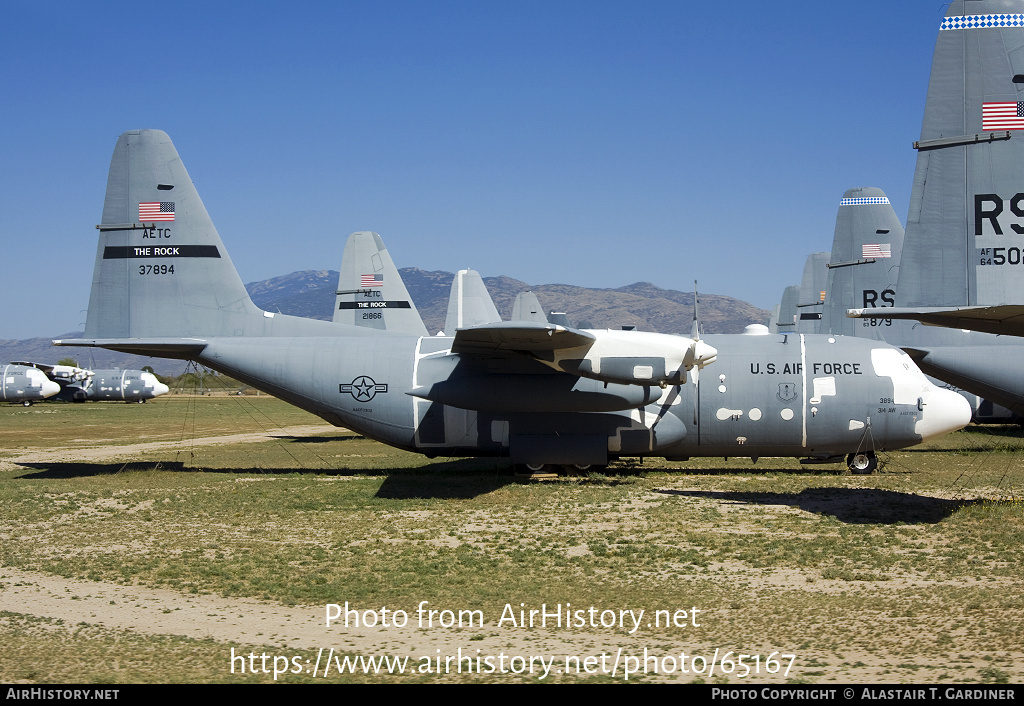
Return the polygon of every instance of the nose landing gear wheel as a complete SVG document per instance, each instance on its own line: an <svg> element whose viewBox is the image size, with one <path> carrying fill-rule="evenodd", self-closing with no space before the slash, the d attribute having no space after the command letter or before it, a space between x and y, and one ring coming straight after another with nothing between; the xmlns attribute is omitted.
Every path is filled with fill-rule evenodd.
<svg viewBox="0 0 1024 706"><path fill-rule="evenodd" d="M871 474L877 469L878 461L873 451L866 451L849 454L847 458L847 464L852 473L857 474Z"/></svg>

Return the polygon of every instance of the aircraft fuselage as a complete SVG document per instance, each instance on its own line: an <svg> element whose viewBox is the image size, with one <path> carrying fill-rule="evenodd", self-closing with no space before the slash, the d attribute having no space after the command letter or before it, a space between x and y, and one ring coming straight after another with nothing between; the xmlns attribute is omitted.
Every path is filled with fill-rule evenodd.
<svg viewBox="0 0 1024 706"><path fill-rule="evenodd" d="M199 362L280 397L331 422L394 446L430 455L510 456L517 463L603 464L618 456L826 456L849 453L859 448L892 449L913 445L945 428L940 407L950 404L949 392L933 387L902 351L874 341L821 335L707 336L706 341L720 351L716 362L683 384L664 387L608 384L560 373L514 351L484 360L450 353L453 338L397 335L378 336L210 339ZM938 402L929 418L928 402Z"/></svg>

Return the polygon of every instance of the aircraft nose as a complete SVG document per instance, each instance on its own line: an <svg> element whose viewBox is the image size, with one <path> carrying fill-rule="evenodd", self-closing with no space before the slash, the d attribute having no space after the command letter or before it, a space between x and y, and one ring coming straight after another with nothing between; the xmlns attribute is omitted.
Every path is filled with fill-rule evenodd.
<svg viewBox="0 0 1024 706"><path fill-rule="evenodd" d="M158 382L154 385L154 389L153 393L154 397L160 396L169 393L169 387L165 384Z"/></svg>
<svg viewBox="0 0 1024 706"><path fill-rule="evenodd" d="M47 398L57 394L60 390L59 384L46 378L42 383L42 397Z"/></svg>
<svg viewBox="0 0 1024 706"><path fill-rule="evenodd" d="M971 407L964 397L954 391L933 387L924 399L924 406L923 412L915 430L922 438L926 439L960 429L970 422L972 415Z"/></svg>

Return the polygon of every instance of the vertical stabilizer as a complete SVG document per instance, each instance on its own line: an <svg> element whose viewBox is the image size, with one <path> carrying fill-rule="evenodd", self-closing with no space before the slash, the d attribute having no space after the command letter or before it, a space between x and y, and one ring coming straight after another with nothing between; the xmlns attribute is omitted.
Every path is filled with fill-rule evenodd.
<svg viewBox="0 0 1024 706"><path fill-rule="evenodd" d="M800 298L800 286L793 285L785 288L779 307L779 311L777 319L777 334L792 333L796 331L796 325L798 314L798 310L797 306Z"/></svg>
<svg viewBox="0 0 1024 706"><path fill-rule="evenodd" d="M542 323L548 323L548 319L535 293L531 291L526 291L518 294L514 300L511 319L513 321L532 321Z"/></svg>
<svg viewBox="0 0 1024 706"><path fill-rule="evenodd" d="M378 233L364 232L351 233L344 248L333 320L338 323L423 336L428 333L400 275Z"/></svg>
<svg viewBox="0 0 1024 706"><path fill-rule="evenodd" d="M830 253L826 252L811 253L805 262L800 289L798 308L796 332L801 333L813 334L818 332L822 314L821 314L826 295L827 276Z"/></svg>
<svg viewBox="0 0 1024 706"><path fill-rule="evenodd" d="M110 166L85 333L86 339L114 339L187 336L245 335L263 327L263 313L252 303L193 184L168 135L155 129L124 132L117 141Z"/></svg>
<svg viewBox="0 0 1024 706"><path fill-rule="evenodd" d="M956 0L951 3L938 31L920 140L914 144L918 154L896 305L909 307L977 305L994 305L1024 301L1024 4L1018 0Z"/></svg>
<svg viewBox="0 0 1024 706"><path fill-rule="evenodd" d="M828 270L827 297L822 313L820 332L841 335L871 336L871 329L877 328L877 323L852 319L846 316L846 309L864 307L894 307L897 281L904 238L904 230L884 192L874 186L847 190L840 202Z"/></svg>
<svg viewBox="0 0 1024 706"><path fill-rule="evenodd" d="M460 270L453 279L444 331L447 335L454 335L456 330L500 321L501 319L481 277L476 270Z"/></svg>

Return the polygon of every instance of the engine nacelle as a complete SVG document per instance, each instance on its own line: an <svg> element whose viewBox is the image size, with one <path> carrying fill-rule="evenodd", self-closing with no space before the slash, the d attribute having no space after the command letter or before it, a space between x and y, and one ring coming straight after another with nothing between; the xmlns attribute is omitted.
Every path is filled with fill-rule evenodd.
<svg viewBox="0 0 1024 706"><path fill-rule="evenodd" d="M699 370L717 358L717 350L704 342L680 336L648 332L605 330L586 330L596 338L589 346L556 350L552 360L540 360L557 370L610 383L663 387L681 384L686 381L686 372L696 365Z"/></svg>

